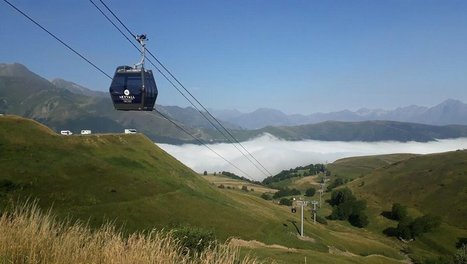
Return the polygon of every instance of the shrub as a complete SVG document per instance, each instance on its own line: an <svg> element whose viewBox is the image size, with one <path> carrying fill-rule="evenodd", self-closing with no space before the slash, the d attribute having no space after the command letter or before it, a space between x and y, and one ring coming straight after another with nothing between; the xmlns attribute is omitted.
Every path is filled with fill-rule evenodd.
<svg viewBox="0 0 467 264"><path fill-rule="evenodd" d="M327 191L330 191L335 188L344 184L345 183L344 179L339 177L340 178L336 178L327 188Z"/></svg>
<svg viewBox="0 0 467 264"><path fill-rule="evenodd" d="M428 232L440 226L441 220L439 217L435 217L430 215L425 215L415 219L410 225L411 230L414 237L424 233Z"/></svg>
<svg viewBox="0 0 467 264"><path fill-rule="evenodd" d="M203 175L207 175L207 171L205 171L204 170Z"/></svg>
<svg viewBox="0 0 467 264"><path fill-rule="evenodd" d="M347 220L353 225L357 227L366 227L369 223L368 218L363 212L366 208L366 202L363 200L357 200L353 195L350 189L346 188L332 191L331 197L330 204L333 205L332 213L328 218L332 220Z"/></svg>
<svg viewBox="0 0 467 264"><path fill-rule="evenodd" d="M275 199L286 196L296 195L300 195L301 193L300 191L294 188L293 189L285 188L283 189L279 189L279 191L275 193L274 192L273 198Z"/></svg>
<svg viewBox="0 0 467 264"><path fill-rule="evenodd" d="M464 245L466 245L467 247L467 237L462 237L460 238L459 238L456 244L456 248L458 248L458 249L462 247Z"/></svg>
<svg viewBox="0 0 467 264"><path fill-rule="evenodd" d="M350 189L346 188L341 189L337 190L336 190L332 192L331 196L330 205L334 206L337 205L338 205L347 201L354 200L356 199L353 195Z"/></svg>
<svg viewBox="0 0 467 264"><path fill-rule="evenodd" d="M248 192L248 187L244 185L243 185L241 189L243 191Z"/></svg>
<svg viewBox="0 0 467 264"><path fill-rule="evenodd" d="M316 215L316 221L321 224L326 225L327 225L327 221L326 218L322 217L318 215Z"/></svg>
<svg viewBox="0 0 467 264"><path fill-rule="evenodd" d="M271 195L267 193L263 193L261 196L261 198L265 199L266 200L271 200L272 199Z"/></svg>
<svg viewBox="0 0 467 264"><path fill-rule="evenodd" d="M349 216L349 223L353 225L354 226L361 228L366 227L369 223L369 221L367 215L362 212L357 213L359 214L353 214Z"/></svg>
<svg viewBox="0 0 467 264"><path fill-rule="evenodd" d="M428 215L423 216L419 217L414 220L408 217L403 218L398 224L397 228L387 228L383 233L389 236L396 236L405 239L411 239L422 234L430 231L439 226L441 221L440 217L436 217Z"/></svg>
<svg viewBox="0 0 467 264"><path fill-rule="evenodd" d="M291 200L293 199L282 198L281 200L280 198L279 204L281 205L292 206L293 201Z"/></svg>
<svg viewBox="0 0 467 264"><path fill-rule="evenodd" d="M314 196L315 192L316 194L316 189L312 187L310 188L308 188L305 192L305 196L311 197Z"/></svg>
<svg viewBox="0 0 467 264"><path fill-rule="evenodd" d="M406 207L398 203L394 203L392 207L391 214L391 218L398 221L404 219L408 215Z"/></svg>
<svg viewBox="0 0 467 264"><path fill-rule="evenodd" d="M226 187L222 184L221 183L218 187L218 188L223 189Z"/></svg>

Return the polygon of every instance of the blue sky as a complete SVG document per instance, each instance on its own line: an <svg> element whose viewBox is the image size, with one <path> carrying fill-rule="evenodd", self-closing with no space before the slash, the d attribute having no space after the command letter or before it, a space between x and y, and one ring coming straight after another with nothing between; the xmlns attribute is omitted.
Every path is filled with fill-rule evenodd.
<svg viewBox="0 0 467 264"><path fill-rule="evenodd" d="M106 2L134 32L147 33L150 39L148 47L185 85L206 107L250 111L263 107L275 108L288 113L302 113L325 112L346 109L355 110L362 107L390 109L413 104L431 106L449 98L467 101L467 1L396 0L392 1L277 1L267 0L229 1L225 0L199 1L110 1ZM138 61L139 55L87 0L9 0L46 27L111 75L117 65L132 64ZM107 91L110 81L0 0L0 62L18 62L24 64L33 71L48 79L60 77L96 90ZM159 91L158 104L185 106L189 104L160 75L156 75Z"/></svg>

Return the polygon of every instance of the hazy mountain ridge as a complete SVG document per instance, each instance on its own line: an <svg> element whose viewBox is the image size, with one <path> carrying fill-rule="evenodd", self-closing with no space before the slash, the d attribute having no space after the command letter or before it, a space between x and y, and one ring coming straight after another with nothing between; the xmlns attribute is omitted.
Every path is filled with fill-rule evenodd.
<svg viewBox="0 0 467 264"><path fill-rule="evenodd" d="M298 126L287 126L267 127L255 130L238 130L236 136L241 139L246 139L258 136L267 133L271 134L278 138L294 141L307 140L334 141L359 141L366 142L389 141L407 142L411 141L420 142L425 142L434 141L438 139L443 139L467 137L467 126L459 125L439 126L402 122L378 120L374 121L348 122L332 121L328 121L315 124L311 124Z"/></svg>
<svg viewBox="0 0 467 264"><path fill-rule="evenodd" d="M467 125L467 104L457 100L449 99L433 107L426 107L413 105L405 107L400 107L393 110L374 109L362 108L354 112L347 110L325 113L315 113L308 115L296 114L288 115L276 109L261 108L249 113L242 113L235 110L230 110L230 112L214 111L215 116L229 122L237 125L246 129L257 129L269 126L293 126L318 123L326 121L333 121L354 122L359 121L382 120L403 122L418 123L432 125L450 125L454 124Z"/></svg>
<svg viewBox="0 0 467 264"><path fill-rule="evenodd" d="M191 136L180 130L156 112L132 112L116 111L106 93L94 91L74 83L60 79L49 81L30 71L24 65L17 64L0 64L0 113L14 114L34 119L56 130L69 129L76 133L83 129L88 129L102 133L121 133L124 128L135 128L156 142L177 144L188 143L198 143ZM327 118L331 120L346 119L363 119L370 114L379 118L389 115L388 111L361 109L356 113L347 110L328 114L318 113L313 115L312 124L293 126L293 124L312 120L302 115L287 115L277 110L262 108L249 115L248 127L260 123L264 125L271 123L286 123L280 126L270 126L254 130L245 130L234 124L245 116L236 110L212 110L213 115L222 115L221 122L235 134L238 140L247 140L268 132L279 138L290 140L311 139L333 141L375 141L384 140L425 142L437 139L463 137L467 136L467 128L463 126L453 126L445 127L385 121L371 122L366 121L354 122L318 121ZM192 107L164 106L157 105L157 109L182 126L193 135L206 142L222 142L226 141L198 111ZM414 106L394 110L390 114L396 117L405 116L422 116L421 113L428 117L443 119L446 113L454 113L450 121L463 120L466 104L453 100L449 100L433 108L426 108ZM225 123L224 118L236 121Z"/></svg>
<svg viewBox="0 0 467 264"><path fill-rule="evenodd" d="M81 129L90 129L95 132L108 133L121 133L125 127L135 128L144 133L152 139L158 141L174 143L191 142L192 138L176 128L169 122L154 112L123 112L114 110L112 103L106 93L94 91L68 81L56 79L51 82L30 71L23 65L17 63L13 64L0 64L0 112L12 114L34 119L49 126L55 130L68 129L78 133ZM184 126L187 130L201 138L212 138L201 130L192 128L180 122L180 126ZM172 116L171 112L159 106L160 111Z"/></svg>

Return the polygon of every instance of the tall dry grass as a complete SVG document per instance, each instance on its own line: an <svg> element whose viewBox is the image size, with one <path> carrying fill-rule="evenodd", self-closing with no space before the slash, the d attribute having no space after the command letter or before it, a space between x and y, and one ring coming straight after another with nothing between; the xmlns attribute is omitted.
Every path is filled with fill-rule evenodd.
<svg viewBox="0 0 467 264"><path fill-rule="evenodd" d="M99 229L93 230L82 224L56 220L50 212L42 213L34 203L27 203L3 213L0 219L0 263L91 263L178 263L186 264L225 263L233 263L254 264L260 262L247 256L240 260L238 248L233 247L226 244L219 244L207 249L199 254L184 254L179 242L168 232L154 231L147 234L135 233L125 237L121 232L117 231L113 225L107 224Z"/></svg>

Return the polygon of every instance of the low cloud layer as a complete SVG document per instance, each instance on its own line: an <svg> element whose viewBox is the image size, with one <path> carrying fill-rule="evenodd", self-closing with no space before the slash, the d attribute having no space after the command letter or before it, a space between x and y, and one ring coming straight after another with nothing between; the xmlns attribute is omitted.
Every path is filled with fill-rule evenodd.
<svg viewBox="0 0 467 264"><path fill-rule="evenodd" d="M388 141L382 142L361 142L321 141L310 140L302 141L287 141L279 139L269 134L266 134L257 138L242 143L254 157L262 163L266 169L274 175L283 170L313 163L329 163L341 158L357 156L398 153L406 153L425 154L449 151L467 148L467 138L449 139L424 143L416 142L408 142L404 143ZM266 175L262 173L254 166L231 144L221 144L207 145L248 174L245 175L219 157L203 145L186 144L181 146L164 144L157 145L197 172L207 171L211 172L228 171L257 180L265 179Z"/></svg>

